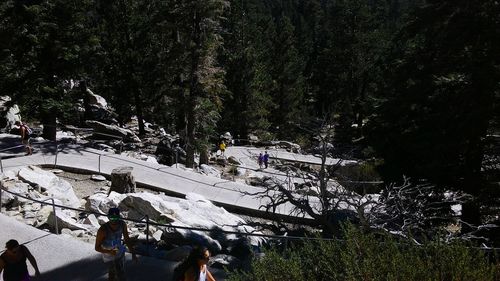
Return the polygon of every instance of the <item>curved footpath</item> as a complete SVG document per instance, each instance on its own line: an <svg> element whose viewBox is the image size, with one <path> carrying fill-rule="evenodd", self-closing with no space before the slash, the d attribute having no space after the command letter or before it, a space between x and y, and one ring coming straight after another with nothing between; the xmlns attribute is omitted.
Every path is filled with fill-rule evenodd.
<svg viewBox="0 0 500 281"><path fill-rule="evenodd" d="M41 273L40 278L32 278L33 281L101 281L107 280L107 267L103 262L100 254L95 251L93 245L77 240L70 236L52 234L26 225L0 213L0 223L1 227L0 236L0 253L2 253L5 242L12 238L27 246L36 259ZM129 281L158 280L170 280L173 269L176 263L174 262L139 256L139 260L137 263L131 260L131 254L127 254L126 260L127 276ZM211 269L218 280L223 280L223 273L219 270ZM30 274L34 275L34 270L28 262L28 269ZM0 281L4 280L0 275Z"/></svg>
<svg viewBox="0 0 500 281"><path fill-rule="evenodd" d="M256 187L237 182L204 175L168 166L139 160L133 158L84 147L80 145L67 144L59 145L57 158L55 154L55 144L47 143L34 146L35 152L32 156L18 157L6 158L6 153L2 154L2 164L4 172L10 170L15 170L24 166L35 165L58 168L79 172L83 171L96 174L101 174L109 177L113 169L120 166L132 166L135 180L138 185L157 190L171 196L184 197L185 194L193 192L202 195L217 205L225 208L229 211L268 218L279 218L291 221L304 221L308 219L291 216L293 206L287 203L276 207L274 214L268 213L263 207L270 203L269 197L265 196L260 197L250 195L265 190L261 187Z"/></svg>

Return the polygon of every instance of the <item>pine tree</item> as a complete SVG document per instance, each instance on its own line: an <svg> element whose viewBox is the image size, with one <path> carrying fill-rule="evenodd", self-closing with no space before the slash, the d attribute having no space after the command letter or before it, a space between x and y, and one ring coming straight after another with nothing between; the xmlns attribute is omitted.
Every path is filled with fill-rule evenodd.
<svg viewBox="0 0 500 281"><path fill-rule="evenodd" d="M228 20L224 26L224 51L221 56L221 63L225 65L226 75L226 85L230 95L224 103L223 116L221 123L222 130L233 132L236 136L245 137L251 132L260 135L268 129L270 125L269 118L271 102L268 91L264 88L268 83L268 77L267 68L262 61L262 57L266 50L263 45L265 31L261 25L265 20L266 16L263 12L258 0L252 1L233 1L227 15Z"/></svg>
<svg viewBox="0 0 500 281"><path fill-rule="evenodd" d="M275 106L272 113L273 121L273 125L280 129L277 130L279 138L288 137L291 131L295 129L300 119L302 111L300 106L303 104L304 92L304 80L303 75L304 65L295 45L294 29L289 18L284 15L277 19L276 30L276 35L272 40L273 53L271 73L273 81L272 96Z"/></svg>
<svg viewBox="0 0 500 281"><path fill-rule="evenodd" d="M100 32L101 50L99 65L100 72L96 82L103 95L109 98L115 107L120 118L119 122L124 122L134 114L138 117L139 135L145 134L143 105L144 95L143 91L145 72L144 58L148 51L148 35L150 19L147 13L149 10L146 2L125 0L113 1L105 1L97 0L99 19L98 23Z"/></svg>
<svg viewBox="0 0 500 281"><path fill-rule="evenodd" d="M436 183L440 186L458 188L474 195L480 195L482 191L481 167L483 156L484 140L491 122L498 113L494 111L495 105L495 97L499 90L499 58L500 38L498 24L500 17L500 5L495 1L428 1L428 4L417 10L402 31L394 46L400 46L401 51L396 52L388 71L391 82L385 90L385 100L373 121L373 132L371 140L384 159L383 172L387 180L399 180L403 174L418 179L426 179ZM466 218L471 223L479 223L477 207L475 218ZM464 206L463 216L468 212Z"/></svg>
<svg viewBox="0 0 500 281"><path fill-rule="evenodd" d="M91 1L57 1L34 1L30 2L10 1L5 1L1 4L0 9L2 44L2 65L0 79L0 88L3 93L10 94L14 97L14 101L19 103L25 110L31 114L30 118L40 119L44 125L44 136L49 139L55 139L56 126L56 118L61 117L72 108L73 101L67 92L70 79L78 78L85 70L86 58L95 49L96 41L86 28L89 24L86 15L87 11L91 11Z"/></svg>
<svg viewBox="0 0 500 281"><path fill-rule="evenodd" d="M220 95L226 91L223 83L224 71L219 66L217 60L217 51L222 43L220 32L220 21L224 10L228 7L229 3L223 0L202 1L198 0L174 1L172 9L175 16L175 26L177 34L177 47L184 50L181 61L185 66L184 70L179 77L179 83L186 86L182 92L183 108L185 119L185 129L186 165L191 168L194 163L194 155L196 148L202 147L201 142L206 142L208 137L206 132L201 135L196 135L202 127L206 129L208 125L214 125L218 120L218 113L220 105ZM200 120L209 122L204 124Z"/></svg>
<svg viewBox="0 0 500 281"><path fill-rule="evenodd" d="M314 36L311 40L311 50L306 70L307 83L309 91L308 100L312 102L314 115L336 122L337 131L335 135L335 140L338 146L351 145L353 138L360 136L360 132L355 132L352 125L356 124L360 129L363 125L363 121L370 110L370 97L375 93L382 78L379 70L382 64L382 59L387 51L387 47L391 32L388 22L389 7L385 1L367 2L369 1L327 1L319 3L311 7L318 15L311 26Z"/></svg>

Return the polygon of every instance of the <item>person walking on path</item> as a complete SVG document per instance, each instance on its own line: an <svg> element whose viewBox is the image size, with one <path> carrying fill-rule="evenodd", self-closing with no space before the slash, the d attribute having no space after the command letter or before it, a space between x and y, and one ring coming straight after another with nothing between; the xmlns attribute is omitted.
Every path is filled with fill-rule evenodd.
<svg viewBox="0 0 500 281"><path fill-rule="evenodd" d="M219 148L221 152L221 156L224 156L225 151L226 147L225 141L223 140L222 140L219 146Z"/></svg>
<svg viewBox="0 0 500 281"><path fill-rule="evenodd" d="M265 168L268 168L269 156L268 152L266 150L265 153L263 157L263 160Z"/></svg>
<svg viewBox="0 0 500 281"><path fill-rule="evenodd" d="M133 260L137 263L137 257L134 252L130 240L126 223L121 218L119 208L109 208L108 215L109 221L100 227L97 233L95 245L95 250L103 254L103 259L109 266L108 280L113 281L122 281L126 280L125 269L125 247L122 242L122 238L132 254Z"/></svg>
<svg viewBox="0 0 500 281"><path fill-rule="evenodd" d="M209 260L210 256L209 250L205 247L194 247L187 258L180 264L175 268L173 277L173 281L216 281L212 275L208 269L207 264Z"/></svg>
<svg viewBox="0 0 500 281"><path fill-rule="evenodd" d="M19 245L18 241L11 239L6 244L6 249L4 253L0 255L0 274L3 270L3 281L29 281L30 279L26 261L27 260L29 261L35 270L35 276L39 278L40 274L36 260L27 247L23 245Z"/></svg>
<svg viewBox="0 0 500 281"><path fill-rule="evenodd" d="M27 125L18 120L15 124L19 126L22 144L26 145L25 146L26 151L26 155L32 155L32 150L30 137L29 128Z"/></svg>
<svg viewBox="0 0 500 281"><path fill-rule="evenodd" d="M259 169L263 169L262 168L264 161L264 157L262 153L262 151L259 155L258 160Z"/></svg>

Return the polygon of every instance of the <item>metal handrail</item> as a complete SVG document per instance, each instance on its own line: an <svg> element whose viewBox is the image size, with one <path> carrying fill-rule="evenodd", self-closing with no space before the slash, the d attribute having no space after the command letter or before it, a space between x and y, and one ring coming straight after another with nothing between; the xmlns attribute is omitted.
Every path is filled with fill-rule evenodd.
<svg viewBox="0 0 500 281"><path fill-rule="evenodd" d="M141 221L144 219L146 219L146 248L148 255L149 253L149 217L150 216L146 215L139 219Z"/></svg>
<svg viewBox="0 0 500 281"><path fill-rule="evenodd" d="M58 226L57 216L56 211L54 198L48 198L44 200L41 201L44 202L48 200L51 200L52 202L53 211L54 215L55 229L56 235L60 234L59 233ZM38 212L37 213L38 215Z"/></svg>
<svg viewBox="0 0 500 281"><path fill-rule="evenodd" d="M225 234L231 234L245 236L257 237L279 239L292 239L299 240L303 239L310 240L339 240L334 238L305 237L295 236L273 235L246 232L242 232L223 230L219 231ZM150 221L147 225L177 229L181 229L194 231L209 232L213 231L212 229L200 228L195 227L179 226L168 224L163 224L155 222L151 222L148 216L147 221ZM64 209L72 210L81 213L93 214L97 216L107 216L106 214L75 208L54 203L53 206ZM46 204L46 203L40 200L35 199L27 197L23 195L7 190L0 186L0 193L2 190L13 195L35 202ZM143 223L143 220L146 216L139 220L136 219L122 218L122 220L131 222L136 223Z"/></svg>
<svg viewBox="0 0 500 281"><path fill-rule="evenodd" d="M3 149L0 150L0 153L6 151L11 150L16 148L25 147L25 146L23 143L22 145L18 145L10 147Z"/></svg>
<svg viewBox="0 0 500 281"><path fill-rule="evenodd" d="M6 151L11 150L16 148L25 147L25 146L23 143L22 145L18 145L11 147L10 147L3 149L0 150L0 153ZM3 161L2 163L3 158L1 154L0 155L0 169L1 173L5 172L3 170Z"/></svg>
<svg viewBox="0 0 500 281"><path fill-rule="evenodd" d="M281 240L284 239L286 243L285 248L289 240L298 240L321 241L345 241L337 238L309 237L294 236L278 235L270 235L253 233L232 231L220 230L221 233L228 234L233 234L237 235L255 237L259 237L271 239L277 239ZM54 209L54 217L56 214L55 207L71 210L82 213L93 214L99 216L106 216L105 214L79 209L57 204L55 204L53 198L49 198L42 201L27 197L17 193L6 190L0 184L0 213L1 211L1 204L2 190L6 192L34 202L37 202L43 204L47 204L43 201L52 200L52 205ZM147 232L147 241L149 242L148 236L149 232L149 225L151 225L176 229L182 229L194 231L211 232L213 229L208 229L191 227L187 227L163 224L149 221L149 217L146 215L139 220L124 218L121 220L137 223L142 223L144 218L146 218ZM500 251L500 248L488 247L470 247L472 248L481 250L486 251ZM57 230L57 220L55 216L56 226L56 232Z"/></svg>
<svg viewBox="0 0 500 281"><path fill-rule="evenodd" d="M77 131L92 131L93 133L94 134L107 136L115 138L120 140L120 144L119 155L123 151L124 137L111 134L110 134L95 132L93 128L68 127L70 128L66 128L71 131L71 130L75 131L75 144L77 141ZM230 164L232 163L227 163L228 166L237 167L239 167L245 169L254 171L258 171L267 174L276 175L287 176L286 174L274 172L267 171L260 169L253 168L240 165ZM7 150L24 146L25 145L21 145L17 146L1 150L0 151L1 152ZM178 158L178 151L176 148L176 166L177 168ZM44 126L47 127L56 127L58 126L46 125ZM57 165L57 151L56 153L56 157L55 164L53 165ZM1 155L0 157L0 162L1 160ZM239 140L243 140L245 139L241 139ZM271 157L269 158L273 158L275 157ZM0 164L1 166L1 161Z"/></svg>
<svg viewBox="0 0 500 281"><path fill-rule="evenodd" d="M55 203L54 198L48 198L44 200L38 200L30 198L14 192L9 191L5 189L4 189L3 185L0 185L0 214L2 210L2 195L4 191L11 194L25 199L28 200L39 203L43 205L47 205L46 201L51 200L54 214L55 227L55 231L57 235L59 234L57 218L56 213L56 208L54 207L58 206Z"/></svg>

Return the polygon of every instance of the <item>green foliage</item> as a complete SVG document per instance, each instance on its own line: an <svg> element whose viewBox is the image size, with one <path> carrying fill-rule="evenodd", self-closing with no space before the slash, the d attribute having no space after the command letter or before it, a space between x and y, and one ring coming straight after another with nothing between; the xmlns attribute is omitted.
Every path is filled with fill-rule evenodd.
<svg viewBox="0 0 500 281"><path fill-rule="evenodd" d="M230 166L228 170L228 173L232 175L237 175L238 173L238 167L236 166Z"/></svg>
<svg viewBox="0 0 500 281"><path fill-rule="evenodd" d="M232 1L231 8L227 10L227 20L224 24L225 31L223 35L224 41L224 50L221 54L221 61L226 67L226 81L227 89L231 94L224 103L223 118L220 125L223 131L232 131L236 136L245 137L249 132L260 134L268 130L271 125L270 119L274 105L271 97L272 85L272 79L270 75L271 63L271 43L270 38L275 37L274 24L258 0L250 1Z"/></svg>
<svg viewBox="0 0 500 281"><path fill-rule="evenodd" d="M272 114L273 125L277 128L278 137L284 138L290 135L291 130L295 129L294 124L298 124L302 111L300 107L303 103L304 90L303 65L302 60L295 45L294 28L289 18L284 15L277 20L276 27L276 33L274 38L269 38L272 43L271 76L272 82L271 95L275 105Z"/></svg>
<svg viewBox="0 0 500 281"><path fill-rule="evenodd" d="M90 33L88 27L89 23L86 13L92 11L91 1L33 1L24 3L19 1L3 1L0 7L0 33L2 38L0 48L2 52L0 56L0 92L12 96L14 101L34 118L41 119L42 122L55 125L56 117L61 117L70 111L70 105L75 102L72 96L67 94L67 84L70 79L76 79L85 73L86 67L83 59L96 48L95 36Z"/></svg>
<svg viewBox="0 0 500 281"><path fill-rule="evenodd" d="M266 252L264 257L253 261L251 270L247 272L231 272L228 280L232 281L261 280L360 280L399 280L403 281L420 280L475 280L480 281L495 280L499 270L493 263L489 262L485 253L480 250L468 247L463 243L442 244L435 242L429 242L422 245L415 245L404 239L398 239L392 236L385 234L366 233L352 226L347 226L344 230L344 240L309 240L302 245L283 252L273 248Z"/></svg>
<svg viewBox="0 0 500 281"><path fill-rule="evenodd" d="M387 182L400 180L404 175L466 190L482 199L491 198L488 186L498 178L495 162L485 177L484 160L497 159L495 145L485 143L488 138L499 133L500 91L500 37L498 25L500 12L498 1L348 0L271 1L197 0L78 0L26 1L5 0L0 3L0 93L11 96L29 116L51 126L55 125L57 118L63 122L74 122L75 108L84 92L69 89L70 80L85 80L92 90L106 98L119 115L119 122L127 121L133 114L138 116L140 133L144 132L142 119L152 120L172 133L179 133L186 148L189 162L193 162L195 150L205 146L214 135L227 131L244 139L251 132L264 140L285 139L307 144L312 138L297 129L309 120L331 120L336 127L333 142L337 151L363 151L364 157L381 156L381 173ZM371 171L362 169L352 174L361 178L375 176Z"/></svg>
<svg viewBox="0 0 500 281"><path fill-rule="evenodd" d="M394 53L385 74L388 84L381 94L382 101L371 120L369 141L385 160L381 170L386 180L393 181L400 179L402 174L419 179L424 178L445 186L454 186L474 194L480 193L478 185L481 181L480 171L483 157L484 140L495 114L495 95L499 90L500 73L499 68L500 60L497 50L500 46L498 26L500 7L496 1L464 2L444 1L430 3L416 11L393 43Z"/></svg>
<svg viewBox="0 0 500 281"><path fill-rule="evenodd" d="M253 270L251 273L241 272L234 273L229 276L228 280L235 281L259 280L268 281L295 280L299 281L304 280L311 280L304 278L301 259L297 252L290 252L286 253L287 257L285 259L280 253L272 250L266 253L265 262L253 263Z"/></svg>
<svg viewBox="0 0 500 281"><path fill-rule="evenodd" d="M334 176L337 181L347 188L355 191L359 194L364 194L368 193L373 194L380 192L380 184L375 184L369 182L380 182L381 178L377 170L377 163L373 161L367 161L360 163L351 165L347 165L339 167L335 172ZM357 182L368 182L370 183L355 183Z"/></svg>

